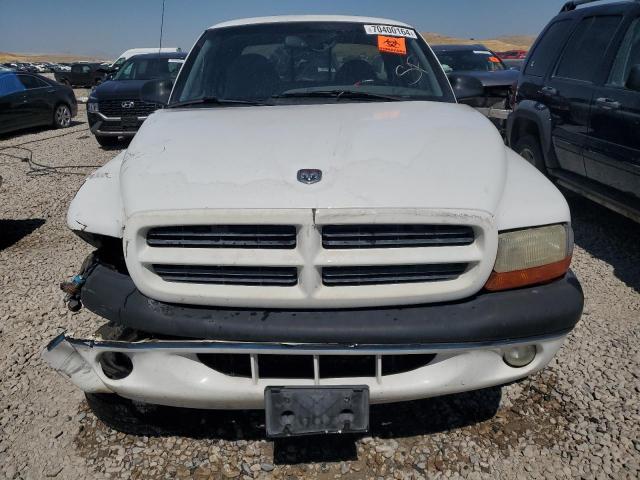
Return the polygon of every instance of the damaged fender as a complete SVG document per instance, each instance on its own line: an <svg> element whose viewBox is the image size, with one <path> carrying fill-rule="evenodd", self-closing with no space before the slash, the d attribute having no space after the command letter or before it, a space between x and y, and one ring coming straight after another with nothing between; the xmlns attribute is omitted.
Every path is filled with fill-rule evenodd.
<svg viewBox="0 0 640 480"><path fill-rule="evenodd" d="M112 237L121 238L124 226L124 212L120 190L120 171L126 152L122 152L106 164L88 176L72 201L67 214L67 224L70 229L76 231L83 231Z"/></svg>

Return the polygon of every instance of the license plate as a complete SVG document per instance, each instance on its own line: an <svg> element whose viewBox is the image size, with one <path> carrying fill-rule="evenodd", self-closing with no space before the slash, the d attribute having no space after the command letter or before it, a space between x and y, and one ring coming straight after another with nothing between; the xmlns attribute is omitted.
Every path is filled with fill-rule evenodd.
<svg viewBox="0 0 640 480"><path fill-rule="evenodd" d="M310 386L308 387L266 387L265 392L265 411L267 436L272 437L284 437L319 434L342 433L363 433L369 430L369 390L367 386L356 386L322 387Z"/></svg>
<svg viewBox="0 0 640 480"><path fill-rule="evenodd" d="M126 117L122 117L121 121L122 127L127 128L132 128L137 127L138 123L138 118L134 116L124 116Z"/></svg>

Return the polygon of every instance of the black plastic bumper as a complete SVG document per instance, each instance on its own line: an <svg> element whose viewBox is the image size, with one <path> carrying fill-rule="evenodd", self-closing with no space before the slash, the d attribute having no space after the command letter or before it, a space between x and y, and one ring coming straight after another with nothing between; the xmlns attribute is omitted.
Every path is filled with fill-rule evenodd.
<svg viewBox="0 0 640 480"><path fill-rule="evenodd" d="M387 308L335 310L264 310L190 306L169 304L150 299L139 292L129 277L98 264L89 276L82 290L82 302L91 311L111 321L135 329L158 334L189 338L249 342L371 344L480 344L506 342L521 339L559 335L570 331L580 319L583 306L583 294L579 282L571 272L559 280L545 285L503 292L482 293L459 302Z"/></svg>
<svg viewBox="0 0 640 480"><path fill-rule="evenodd" d="M91 132L95 135L100 136L134 136L144 122L144 119L138 119L136 126L123 126L121 119L112 119L107 117L106 119L97 114L88 112L87 115Z"/></svg>

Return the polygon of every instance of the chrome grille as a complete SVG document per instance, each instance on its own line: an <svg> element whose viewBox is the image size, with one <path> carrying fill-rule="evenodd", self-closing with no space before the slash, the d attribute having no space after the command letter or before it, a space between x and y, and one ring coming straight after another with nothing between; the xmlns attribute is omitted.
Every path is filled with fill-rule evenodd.
<svg viewBox="0 0 640 480"><path fill-rule="evenodd" d="M154 264L153 269L162 279L168 282L225 285L258 286L270 286L289 287L297 284L297 269L293 267L255 267L184 265L162 265Z"/></svg>
<svg viewBox="0 0 640 480"><path fill-rule="evenodd" d="M449 263L447 264L413 265L398 265L344 267L325 267L322 271L322 280L324 285L332 287L341 286L380 285L388 284L419 283L453 280L459 277L467 268L467 263Z"/></svg>
<svg viewBox="0 0 640 480"><path fill-rule="evenodd" d="M116 99L112 100L104 100L99 102L99 112L108 117L113 117L134 116L139 117L144 116L148 116L160 107L158 104L146 102L136 99ZM133 106L130 108L122 108L122 102L133 102Z"/></svg>
<svg viewBox="0 0 640 480"><path fill-rule="evenodd" d="M152 228L147 234L147 244L152 247L195 248L231 248L254 249L292 249L296 247L296 228L292 226L262 225L195 225L191 226L176 226Z"/></svg>
<svg viewBox="0 0 640 480"><path fill-rule="evenodd" d="M395 225L391 224L385 225L366 225L327 225L322 228L322 239L323 247L329 249L395 248L418 247L437 247L470 245L474 240L474 234L473 229L467 226L451 225L415 225L409 224Z"/></svg>

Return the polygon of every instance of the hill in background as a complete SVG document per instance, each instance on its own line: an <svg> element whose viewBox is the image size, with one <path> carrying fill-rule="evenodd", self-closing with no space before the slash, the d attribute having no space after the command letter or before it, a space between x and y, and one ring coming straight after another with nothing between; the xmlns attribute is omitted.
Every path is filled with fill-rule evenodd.
<svg viewBox="0 0 640 480"><path fill-rule="evenodd" d="M0 52L0 63L11 62L21 62L36 63L45 61L54 62L61 62L70 63L76 61L83 61L98 60L94 57L80 55L62 54L26 54L18 53Z"/></svg>
<svg viewBox="0 0 640 480"><path fill-rule="evenodd" d="M536 38L535 36L516 35L508 36L502 36L492 39L466 39L458 38L431 32L426 32L422 34L428 43L435 45L442 44L475 44L479 43L494 51L523 50L529 50Z"/></svg>
<svg viewBox="0 0 640 480"><path fill-rule="evenodd" d="M535 36L516 35L508 36L502 36L492 39L464 39L431 32L427 32L422 34L429 44L470 44L481 43L492 50L496 51L519 50L528 50L535 40ZM96 60L100 60L95 57L66 54L24 54L18 53L0 52L0 63L9 62L40 62L44 61L59 62L66 62Z"/></svg>

